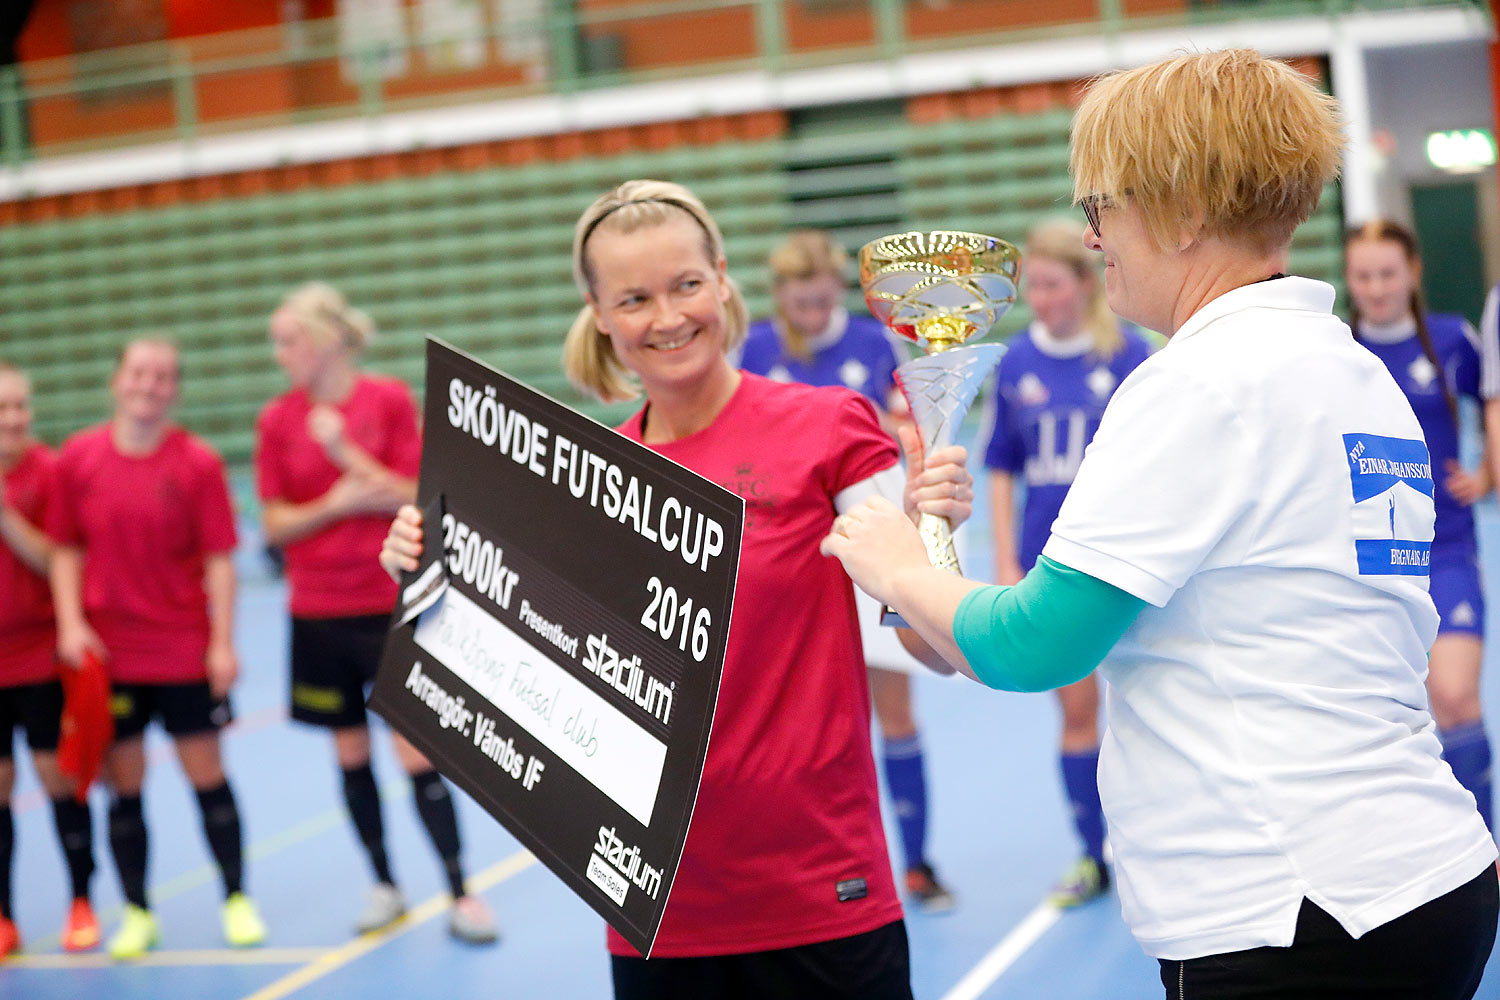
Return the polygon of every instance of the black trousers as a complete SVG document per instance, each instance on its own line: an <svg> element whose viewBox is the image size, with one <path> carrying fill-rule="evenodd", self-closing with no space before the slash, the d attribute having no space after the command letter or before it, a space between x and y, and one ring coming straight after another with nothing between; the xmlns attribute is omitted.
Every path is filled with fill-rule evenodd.
<svg viewBox="0 0 1500 1000"><path fill-rule="evenodd" d="M1469 1000L1474 996L1495 941L1500 895L1495 868L1491 866L1469 882L1354 940L1330 915L1307 899L1301 905L1293 944L1287 948L1263 947L1179 961L1159 960L1167 1000L1333 1000Z"/></svg>
<svg viewBox="0 0 1500 1000"><path fill-rule="evenodd" d="M611 957L615 1000L838 1000L911 1000L909 950L904 922L899 920L869 932L848 937L796 947L732 955L684 958Z"/></svg>

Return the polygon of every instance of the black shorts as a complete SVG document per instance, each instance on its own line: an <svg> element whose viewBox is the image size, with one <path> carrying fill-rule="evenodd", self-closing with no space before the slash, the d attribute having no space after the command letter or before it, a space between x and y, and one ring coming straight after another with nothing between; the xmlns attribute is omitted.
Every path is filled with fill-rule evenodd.
<svg viewBox="0 0 1500 1000"><path fill-rule="evenodd" d="M64 701L61 682L54 680L37 684L0 688L0 761L11 760L13 753L14 732L17 727L25 728L28 747L34 752L49 752L57 750L60 734L60 724Z"/></svg>
<svg viewBox="0 0 1500 1000"><path fill-rule="evenodd" d="M366 725L366 687L373 682L379 663L390 620L386 614L322 619L292 618L290 670L291 690L291 717L298 721L327 728L342 728Z"/></svg>
<svg viewBox="0 0 1500 1000"><path fill-rule="evenodd" d="M612 972L615 1000L765 1000L911 1000L909 949L904 921L898 920L867 933L796 947L723 956L648 959L612 956Z"/></svg>
<svg viewBox="0 0 1500 1000"><path fill-rule="evenodd" d="M1303 899L1291 947L1262 947L1180 961L1160 960L1167 1000L1250 1000L1320 1000L1343 997L1437 1000L1469 1000L1476 992L1495 941L1500 907L1500 889L1492 864L1468 883L1354 939L1329 914L1307 899Z"/></svg>
<svg viewBox="0 0 1500 1000"><path fill-rule="evenodd" d="M207 681L183 684L114 684L111 691L110 708L115 726L115 740L122 741L139 736L153 718L159 720L164 730L172 736L186 736L221 729L234 720L228 698L214 698Z"/></svg>

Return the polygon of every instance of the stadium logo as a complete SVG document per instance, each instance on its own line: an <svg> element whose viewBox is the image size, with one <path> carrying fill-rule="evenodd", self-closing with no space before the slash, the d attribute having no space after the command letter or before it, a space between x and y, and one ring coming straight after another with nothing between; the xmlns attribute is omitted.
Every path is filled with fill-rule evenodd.
<svg viewBox="0 0 1500 1000"><path fill-rule="evenodd" d="M601 826L586 871L587 878L605 892L618 905L622 906L631 884L639 888L654 900L658 898L663 880L663 871L645 862L638 846L626 846L617 835L614 827Z"/></svg>

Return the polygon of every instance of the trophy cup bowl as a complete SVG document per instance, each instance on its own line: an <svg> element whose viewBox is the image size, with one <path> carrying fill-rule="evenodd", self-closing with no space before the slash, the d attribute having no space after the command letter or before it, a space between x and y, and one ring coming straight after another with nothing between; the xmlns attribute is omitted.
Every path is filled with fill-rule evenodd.
<svg viewBox="0 0 1500 1000"><path fill-rule="evenodd" d="M865 245L859 253L860 280L870 312L893 332L918 344L926 353L897 367L896 381L906 399L926 452L951 445L956 431L984 381L1006 349L1003 345L962 345L983 336L1016 300L1020 253L1015 246L994 237L961 231L914 231L880 238ZM918 526L932 564L955 574L961 573L949 520L923 513ZM906 622L891 608L883 610L882 624L905 627Z"/></svg>

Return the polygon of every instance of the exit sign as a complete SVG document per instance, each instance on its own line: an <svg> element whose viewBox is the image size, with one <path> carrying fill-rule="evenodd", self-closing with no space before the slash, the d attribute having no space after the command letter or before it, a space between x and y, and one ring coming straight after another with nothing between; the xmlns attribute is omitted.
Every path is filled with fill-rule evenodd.
<svg viewBox="0 0 1500 1000"><path fill-rule="evenodd" d="M1495 138L1489 130L1477 128L1433 132L1427 138L1425 148L1428 161L1437 169L1455 173L1473 172L1495 164L1497 159Z"/></svg>

